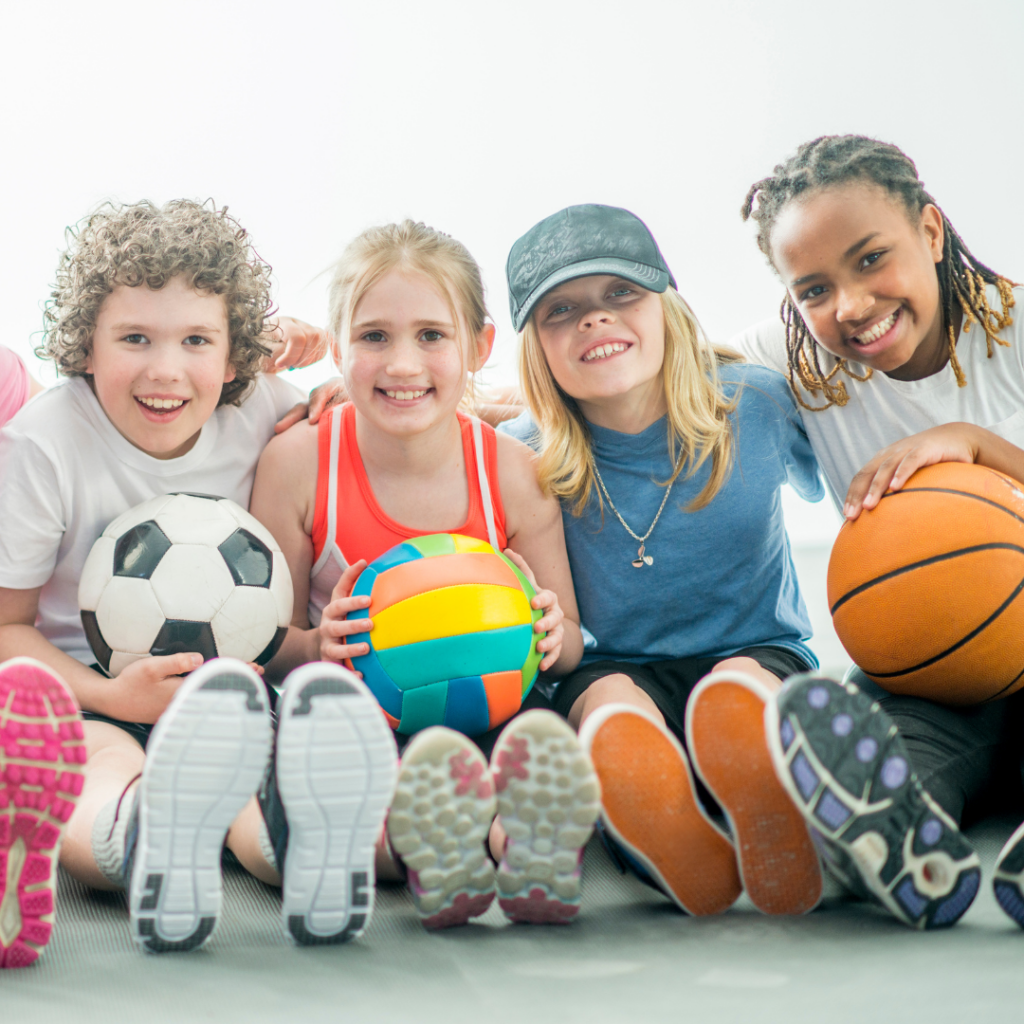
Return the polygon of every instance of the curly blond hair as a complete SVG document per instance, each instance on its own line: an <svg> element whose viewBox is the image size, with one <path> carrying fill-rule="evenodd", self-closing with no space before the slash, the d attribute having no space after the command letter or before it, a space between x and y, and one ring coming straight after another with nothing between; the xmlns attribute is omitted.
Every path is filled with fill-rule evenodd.
<svg viewBox="0 0 1024 1024"><path fill-rule="evenodd" d="M67 248L59 260L56 282L44 312L44 337L35 354L54 360L61 375L88 376L85 368L99 311L105 298L118 286L161 288L179 274L195 290L225 296L230 338L230 363L235 371L235 379L224 385L218 405L239 405L261 369L261 360L271 351L262 340L265 319L271 314L270 280L271 268L256 253L247 232L227 212L210 201L204 204L188 200L176 200L159 207L147 201L124 205L105 203L75 227L67 228Z"/></svg>

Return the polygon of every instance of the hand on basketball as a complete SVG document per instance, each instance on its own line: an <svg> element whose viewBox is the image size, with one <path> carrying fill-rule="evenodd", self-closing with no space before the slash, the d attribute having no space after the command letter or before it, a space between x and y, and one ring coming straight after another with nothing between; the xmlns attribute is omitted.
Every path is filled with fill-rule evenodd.
<svg viewBox="0 0 1024 1024"><path fill-rule="evenodd" d="M367 564L365 560L360 560L346 568L333 591L331 601L324 610L319 628L320 644L320 656L322 660L337 662L369 653L369 645L364 642L349 644L345 639L354 634L369 632L373 627L372 619L364 618L350 620L345 617L351 612L368 608L371 600L369 595L352 596L351 591L357 579Z"/></svg>
<svg viewBox="0 0 1024 1024"><path fill-rule="evenodd" d="M544 614L534 625L534 632L548 634L537 642L537 650L545 654L538 668L543 671L556 663L560 655L564 637L563 621L564 614L559 604L557 596L553 591L537 588L537 580L524 558L508 547L502 553L512 561L529 580L537 591L530 605L536 610L544 609Z"/></svg>
<svg viewBox="0 0 1024 1024"><path fill-rule="evenodd" d="M95 710L121 720L149 724L155 723L164 712L188 673L203 664L203 656L197 653L182 653L172 655L143 658L128 665L104 689L104 706Z"/></svg>
<svg viewBox="0 0 1024 1024"><path fill-rule="evenodd" d="M941 462L973 463L977 460L978 446L975 435L977 428L965 423L951 423L929 429L892 444L881 451L857 473L850 485L844 505L844 516L850 520L856 520L862 509L873 509L887 490L899 490L918 469Z"/></svg>

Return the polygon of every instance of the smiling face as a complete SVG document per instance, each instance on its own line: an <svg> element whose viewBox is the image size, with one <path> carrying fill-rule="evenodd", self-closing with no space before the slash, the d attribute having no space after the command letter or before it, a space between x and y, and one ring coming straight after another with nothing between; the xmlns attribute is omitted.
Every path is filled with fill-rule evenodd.
<svg viewBox="0 0 1024 1024"><path fill-rule="evenodd" d="M610 412L628 405L634 408L644 407L661 416L664 404L662 374L665 352L665 319L660 295L616 276L594 275L570 280L544 295L536 307L532 319L552 374L561 389L577 401L587 420L601 424Z"/></svg>
<svg viewBox="0 0 1024 1024"><path fill-rule="evenodd" d="M192 448L203 425L218 406L223 385L234 379L235 371L229 362L230 338L225 297L197 291L177 276L160 289L119 285L106 297L99 311L86 366L96 398L117 430L136 447L158 459L170 459L184 454Z"/></svg>
<svg viewBox="0 0 1024 1024"><path fill-rule="evenodd" d="M859 182L817 190L788 204L779 214L771 234L772 259L813 338L831 353L906 380L919 379L941 370L948 356L935 264L943 257L943 228L940 212L932 205L925 206L919 219L910 214L901 201L878 186Z"/></svg>
<svg viewBox="0 0 1024 1024"><path fill-rule="evenodd" d="M465 391L469 373L480 368L489 356L495 329L489 324L473 339L464 322L455 323L449 302L429 277L414 269L397 267L387 273L361 296L353 312L352 322L341 365L348 392L358 412L374 427L391 436L409 436L422 433L451 420Z"/></svg>

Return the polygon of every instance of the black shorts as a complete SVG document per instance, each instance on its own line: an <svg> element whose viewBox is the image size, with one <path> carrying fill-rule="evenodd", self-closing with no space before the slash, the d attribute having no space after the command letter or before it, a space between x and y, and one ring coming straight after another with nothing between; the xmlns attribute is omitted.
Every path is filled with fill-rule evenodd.
<svg viewBox="0 0 1024 1024"><path fill-rule="evenodd" d="M561 681L555 693L552 707L566 718L574 703L597 679L614 674L626 675L651 698L664 716L669 727L685 746L685 710L690 694L700 680L712 671L715 665L729 657L749 657L781 680L793 674L809 671L813 668L799 655L787 649L775 646L758 646L740 650L731 655L663 660L639 664L606 660L593 663L577 670Z"/></svg>

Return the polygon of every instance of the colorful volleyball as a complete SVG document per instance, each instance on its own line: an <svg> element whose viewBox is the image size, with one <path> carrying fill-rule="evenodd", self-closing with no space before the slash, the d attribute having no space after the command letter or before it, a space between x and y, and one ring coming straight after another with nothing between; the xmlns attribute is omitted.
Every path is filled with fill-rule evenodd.
<svg viewBox="0 0 1024 1024"><path fill-rule="evenodd" d="M352 593L370 595L370 608L351 613L348 618L372 618L373 630L351 636L348 643L369 643L370 654L351 659L352 667L361 672L395 730L407 735L432 725L444 725L470 736L482 734L515 714L534 683L542 656L535 646L544 633L534 633L534 624L543 613L530 607L535 589L512 561L482 540L456 534L436 534L411 539L390 549L361 572Z"/></svg>

